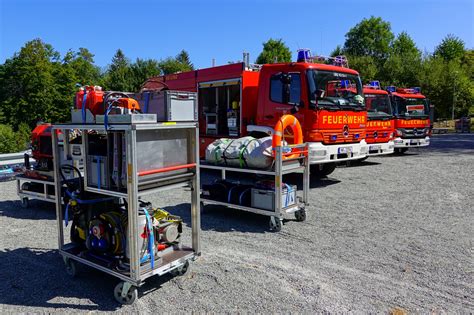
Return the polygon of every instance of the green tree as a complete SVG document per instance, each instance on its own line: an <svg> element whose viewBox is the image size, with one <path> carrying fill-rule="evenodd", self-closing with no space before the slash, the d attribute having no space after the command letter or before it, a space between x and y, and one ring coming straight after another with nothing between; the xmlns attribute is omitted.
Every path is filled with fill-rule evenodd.
<svg viewBox="0 0 474 315"><path fill-rule="evenodd" d="M187 66L188 70L186 71L189 71L194 70L194 66L190 60L190 58L188 52L184 50L183 50L176 56L176 60L185 66Z"/></svg>
<svg viewBox="0 0 474 315"><path fill-rule="evenodd" d="M161 73L160 65L158 61L151 59L146 60L138 58L131 66L130 73L131 71L132 86L130 91L139 91L142 85L148 78L160 75Z"/></svg>
<svg viewBox="0 0 474 315"><path fill-rule="evenodd" d="M463 58L465 51L465 45L463 41L459 38L449 33L442 41L439 45L435 48L434 55L441 57L447 61Z"/></svg>
<svg viewBox="0 0 474 315"><path fill-rule="evenodd" d="M55 98L57 95L58 82L55 77L57 70L61 65L59 53L54 50L51 45L45 43L39 39L35 39L26 43L21 49L19 53L15 53L13 57L6 60L2 68L2 75L0 89L0 110L3 114L3 121L16 128L22 121L33 127L37 120L51 121L57 117L56 113L67 110L62 103L58 103ZM60 82L62 85L66 82Z"/></svg>
<svg viewBox="0 0 474 315"><path fill-rule="evenodd" d="M84 48L79 48L79 52L75 52L71 50L67 52L66 56L63 59L64 64L68 65L73 69L75 77L76 83L77 83L83 86L86 85L98 85L101 80L101 75L100 68L94 64L94 56L88 49Z"/></svg>
<svg viewBox="0 0 474 315"><path fill-rule="evenodd" d="M372 56L348 56L349 67L358 71L363 81L365 82L378 79L377 76L378 71L377 64Z"/></svg>
<svg viewBox="0 0 474 315"><path fill-rule="evenodd" d="M10 126L6 125L0 125L0 153L10 153L17 152L18 150L18 145L16 140L16 136L14 132Z"/></svg>
<svg viewBox="0 0 474 315"><path fill-rule="evenodd" d="M421 51L417 48L415 43L412 39L406 32L401 32L392 43L389 56L380 70L379 75L380 79L388 85L413 86L420 84L419 74L420 74L422 66Z"/></svg>
<svg viewBox="0 0 474 315"><path fill-rule="evenodd" d="M390 44L395 36L392 34L390 23L383 20L379 17L372 16L368 19L364 19L354 27L350 29L346 36L344 47L344 51L349 55L356 56L369 56L374 58L378 63L378 60L385 60L388 56L390 49Z"/></svg>
<svg viewBox="0 0 474 315"><path fill-rule="evenodd" d="M105 75L104 82L104 88L108 90L121 91L132 91L133 87L131 72L130 61L126 57L121 49L118 49L112 59L112 63L109 65Z"/></svg>
<svg viewBox="0 0 474 315"><path fill-rule="evenodd" d="M257 58L256 61L257 64L270 64L275 62L275 60L278 62L291 62L291 56L292 58L291 52L287 45L283 41L282 39L274 40L276 39L269 39L267 42L263 43L263 49Z"/></svg>
<svg viewBox="0 0 474 315"><path fill-rule="evenodd" d="M343 46L337 45L335 49L330 53L330 56L333 57L337 56L344 55L345 52L344 51L342 47Z"/></svg>
<svg viewBox="0 0 474 315"><path fill-rule="evenodd" d="M189 71L191 70L188 65L182 63L175 58L171 57L169 57L165 59L160 61L159 65L161 70L165 75L170 74L181 72Z"/></svg>

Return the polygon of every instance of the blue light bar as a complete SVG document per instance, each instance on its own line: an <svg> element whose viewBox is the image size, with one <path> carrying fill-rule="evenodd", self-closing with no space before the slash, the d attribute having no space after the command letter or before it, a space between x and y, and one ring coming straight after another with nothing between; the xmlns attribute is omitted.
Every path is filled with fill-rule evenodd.
<svg viewBox="0 0 474 315"><path fill-rule="evenodd" d="M310 49L299 49L297 52L297 62L306 62L310 60L311 58L311 53Z"/></svg>
<svg viewBox="0 0 474 315"><path fill-rule="evenodd" d="M415 93L421 93L421 87L413 87L412 89L414 92Z"/></svg>
<svg viewBox="0 0 474 315"><path fill-rule="evenodd" d="M386 89L388 92L395 92L396 91L396 87L394 86L387 86Z"/></svg>
<svg viewBox="0 0 474 315"><path fill-rule="evenodd" d="M335 141L337 139L337 135L332 135L331 138L332 141Z"/></svg>
<svg viewBox="0 0 474 315"><path fill-rule="evenodd" d="M350 81L348 80L341 80L341 87L344 88L350 87Z"/></svg>
<svg viewBox="0 0 474 315"><path fill-rule="evenodd" d="M378 81L371 81L370 80L369 85L376 88L380 88L380 82Z"/></svg>

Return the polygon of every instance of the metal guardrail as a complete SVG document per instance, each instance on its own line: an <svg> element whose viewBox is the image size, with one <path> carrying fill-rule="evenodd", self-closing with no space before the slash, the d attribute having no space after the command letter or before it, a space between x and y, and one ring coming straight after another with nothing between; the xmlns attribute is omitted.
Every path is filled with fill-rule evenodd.
<svg viewBox="0 0 474 315"><path fill-rule="evenodd" d="M24 154L26 153L30 155L31 155L31 150L28 150L16 153L0 154L0 167L3 166L8 166L12 165L23 164L24 162Z"/></svg>

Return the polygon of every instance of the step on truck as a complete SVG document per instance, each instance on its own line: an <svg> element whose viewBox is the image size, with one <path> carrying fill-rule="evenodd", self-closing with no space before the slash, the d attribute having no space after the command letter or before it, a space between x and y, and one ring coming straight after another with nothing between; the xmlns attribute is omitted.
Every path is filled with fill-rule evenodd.
<svg viewBox="0 0 474 315"><path fill-rule="evenodd" d="M393 112L390 101L389 93L382 89L379 81L372 81L367 85L365 85L363 89L368 117L366 132L366 141L368 145L368 156L373 156L391 154L394 152L394 125L395 127Z"/></svg>
<svg viewBox="0 0 474 315"><path fill-rule="evenodd" d="M200 150L202 157L208 144L219 138L234 138L250 135L259 136L273 135L273 128L282 115L289 114L296 116L302 125L304 141L309 143L312 171L324 175L331 173L339 162L366 158L368 148L365 140L367 113L364 103L362 85L358 72L347 67L347 60L342 55L333 58L321 57L312 57L309 50L298 50L297 62L256 65L250 64L248 54L244 56L244 62L173 74L151 78L144 83L142 91L166 89L194 92L198 92L198 105L200 133ZM350 84L355 90L349 91L345 88Z"/></svg>
<svg viewBox="0 0 474 315"><path fill-rule="evenodd" d="M430 121L429 117L430 109L430 102L421 92L420 87L410 88L398 88L390 86L385 89L389 92L395 120L395 132L394 147L396 153L405 153L409 148L429 146L430 142Z"/></svg>

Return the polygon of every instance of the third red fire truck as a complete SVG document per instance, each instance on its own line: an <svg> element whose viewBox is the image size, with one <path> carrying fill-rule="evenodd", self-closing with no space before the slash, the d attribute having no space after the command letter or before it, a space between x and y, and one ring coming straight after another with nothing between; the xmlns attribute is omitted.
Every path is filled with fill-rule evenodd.
<svg viewBox="0 0 474 315"><path fill-rule="evenodd" d="M400 153L404 153L410 148L428 146L430 142L429 100L422 94L420 88L397 88L393 86L389 86L386 90L390 92L391 103L394 110L395 120L395 137L394 142L395 148L395 152Z"/></svg>
<svg viewBox="0 0 474 315"><path fill-rule="evenodd" d="M367 113L364 103L361 80L357 71L348 68L346 59L341 56L333 58L311 58L309 50L299 50L297 62L259 65L250 65L248 59L244 62L151 78L144 85L144 90L164 89L198 92L200 136L200 148L202 156L208 144L219 138L241 137L247 135L263 136L272 134L274 126L284 114L293 114L300 121L303 131L304 141L310 143L310 159L313 172L326 175L332 172L338 162L365 158L367 154L367 145L365 140ZM349 85L354 87L353 91L346 90Z"/></svg>

